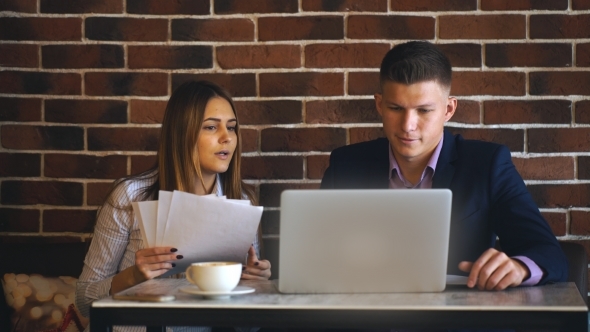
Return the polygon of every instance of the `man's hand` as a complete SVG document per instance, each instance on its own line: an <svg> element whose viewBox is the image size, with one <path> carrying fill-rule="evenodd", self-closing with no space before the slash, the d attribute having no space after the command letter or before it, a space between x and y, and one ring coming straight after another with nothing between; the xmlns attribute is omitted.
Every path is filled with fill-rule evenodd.
<svg viewBox="0 0 590 332"><path fill-rule="evenodd" d="M255 249L252 245L248 252L248 257L246 266L244 266L241 278L248 280L266 280L270 278L271 274L270 267L272 266L268 260L258 260Z"/></svg>
<svg viewBox="0 0 590 332"><path fill-rule="evenodd" d="M492 248L486 251L474 262L463 261L459 263L459 269L465 272L469 272L467 286L471 288L476 287L481 290L503 290L509 287L515 287L521 284L523 280L529 277L530 273L527 267L521 262L515 259L510 258L504 253Z"/></svg>

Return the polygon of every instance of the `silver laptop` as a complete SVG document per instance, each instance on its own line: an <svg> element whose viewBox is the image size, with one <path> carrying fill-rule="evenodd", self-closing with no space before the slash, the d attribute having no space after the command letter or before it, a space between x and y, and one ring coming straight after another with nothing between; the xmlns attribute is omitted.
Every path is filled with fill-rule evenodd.
<svg viewBox="0 0 590 332"><path fill-rule="evenodd" d="M452 192L447 189L430 189L408 190L379 189L375 190L285 190L281 196L279 260L279 291L285 293L320 293L439 292L445 289L449 238Z"/></svg>

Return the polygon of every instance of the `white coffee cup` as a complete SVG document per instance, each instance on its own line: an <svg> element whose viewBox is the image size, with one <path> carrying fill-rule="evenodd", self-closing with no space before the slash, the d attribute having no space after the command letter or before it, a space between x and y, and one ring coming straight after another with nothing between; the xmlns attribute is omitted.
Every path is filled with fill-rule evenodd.
<svg viewBox="0 0 590 332"><path fill-rule="evenodd" d="M221 292L228 292L234 289L239 282L242 271L242 264L234 262L202 262L200 263L194 263L189 266L186 271L186 277L188 281L198 286L201 291Z"/></svg>

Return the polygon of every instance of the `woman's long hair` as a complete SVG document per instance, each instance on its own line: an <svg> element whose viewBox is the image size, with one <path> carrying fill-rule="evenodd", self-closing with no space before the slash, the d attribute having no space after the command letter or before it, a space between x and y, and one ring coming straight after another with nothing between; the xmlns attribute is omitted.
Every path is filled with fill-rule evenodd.
<svg viewBox="0 0 590 332"><path fill-rule="evenodd" d="M212 98L223 98L230 104L237 121L237 115L234 104L229 93L224 89L211 82L205 81L189 81L179 86L172 94L167 104L162 124L158 146L156 166L142 173L117 180L113 188L127 181L146 179L155 179L152 184L143 188L139 188L137 200L158 199L159 190L171 191L176 190L192 193L196 193L196 187L199 183L204 187L197 147L197 141L202 125L206 106ZM236 124L237 145L226 172L219 174L222 182L224 195L231 199L243 199L245 194L252 204L257 204L251 188L242 182L240 170L241 162L241 140L239 120Z"/></svg>

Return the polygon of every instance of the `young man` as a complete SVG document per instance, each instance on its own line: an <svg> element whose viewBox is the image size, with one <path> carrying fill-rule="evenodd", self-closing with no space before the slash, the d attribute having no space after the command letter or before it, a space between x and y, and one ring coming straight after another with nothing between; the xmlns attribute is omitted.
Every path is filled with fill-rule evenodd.
<svg viewBox="0 0 590 332"><path fill-rule="evenodd" d="M384 58L380 69L381 92L375 94L376 108L382 118L385 138L338 148L332 152L329 165L322 180L322 188L358 189L363 188L450 188L453 194L448 269L448 274L468 274L468 286L488 290L502 290L512 286L541 284L566 280L567 274L566 258L551 230L543 218L511 161L510 151L504 146L483 141L465 140L459 135L454 136L444 129L444 124L452 118L457 106L457 99L450 96L452 68L447 57L432 44L425 42L409 42L393 47ZM502 251L494 250L496 235L500 240Z"/></svg>

